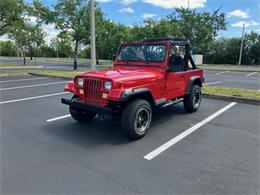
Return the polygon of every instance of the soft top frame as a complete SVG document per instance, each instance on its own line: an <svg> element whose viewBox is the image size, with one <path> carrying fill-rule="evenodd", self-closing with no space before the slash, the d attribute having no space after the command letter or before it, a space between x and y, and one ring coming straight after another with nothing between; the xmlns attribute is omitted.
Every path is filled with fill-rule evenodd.
<svg viewBox="0 0 260 195"><path fill-rule="evenodd" d="M142 41L145 42L169 42L174 45L176 45L185 46L190 44L188 40L187 39L179 38L159 38L155 39L146 39Z"/></svg>

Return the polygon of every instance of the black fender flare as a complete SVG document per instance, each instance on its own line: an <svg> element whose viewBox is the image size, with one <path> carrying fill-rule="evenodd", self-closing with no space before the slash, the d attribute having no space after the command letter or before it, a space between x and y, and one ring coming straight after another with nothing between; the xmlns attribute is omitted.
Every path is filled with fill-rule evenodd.
<svg viewBox="0 0 260 195"><path fill-rule="evenodd" d="M148 88L138 88L134 89L130 89L126 90L121 94L120 101L122 102L126 102L131 99L137 97L143 98L145 99L149 98L149 102L151 105L151 106L155 105L155 101L153 96L151 92Z"/></svg>
<svg viewBox="0 0 260 195"><path fill-rule="evenodd" d="M192 76L189 81L187 85L185 94L190 94L192 87L194 84L199 85L201 88L202 86L202 80L200 76Z"/></svg>

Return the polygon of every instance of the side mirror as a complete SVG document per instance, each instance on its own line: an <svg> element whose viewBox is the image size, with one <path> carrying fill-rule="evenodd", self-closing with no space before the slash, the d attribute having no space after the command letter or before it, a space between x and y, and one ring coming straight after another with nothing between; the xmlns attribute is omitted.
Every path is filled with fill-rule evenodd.
<svg viewBox="0 0 260 195"><path fill-rule="evenodd" d="M117 55L113 55L112 59L113 61L114 62L115 62L116 56Z"/></svg>

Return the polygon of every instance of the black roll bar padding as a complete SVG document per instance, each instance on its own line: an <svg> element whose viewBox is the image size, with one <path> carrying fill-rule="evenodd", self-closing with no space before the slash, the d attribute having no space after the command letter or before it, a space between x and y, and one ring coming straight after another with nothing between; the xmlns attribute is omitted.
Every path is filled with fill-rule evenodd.
<svg viewBox="0 0 260 195"><path fill-rule="evenodd" d="M188 67L188 63L188 61L190 61L192 65L193 70L194 69L198 69L197 68L192 57L190 52L190 48L189 44L187 44L185 45L186 51L185 58L186 56L187 60L185 60L185 63L187 63L187 64L184 65L186 66L184 67Z"/></svg>
<svg viewBox="0 0 260 195"><path fill-rule="evenodd" d="M197 69L197 68L191 55L189 51L189 59L192 65L193 69Z"/></svg>

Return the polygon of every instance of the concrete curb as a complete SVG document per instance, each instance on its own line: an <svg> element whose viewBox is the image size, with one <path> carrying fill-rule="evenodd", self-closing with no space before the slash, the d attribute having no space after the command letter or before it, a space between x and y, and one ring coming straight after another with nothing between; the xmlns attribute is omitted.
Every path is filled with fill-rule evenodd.
<svg viewBox="0 0 260 195"><path fill-rule="evenodd" d="M242 103L254 105L260 105L260 100L256 100L244 98L236 97L227 96L223 96L211 94L203 94L202 96L205 98L212 99L228 101ZM60 76L55 76L42 74L34 73L27 73L30 75L35 76L50 77L55 78L59 78L68 80L72 80L72 78Z"/></svg>
<svg viewBox="0 0 260 195"><path fill-rule="evenodd" d="M219 100L230 101L240 103L255 105L260 105L260 100L257 100L245 98L238 97L228 96L223 96L211 94L204 94L202 95L204 98L213 99Z"/></svg>

